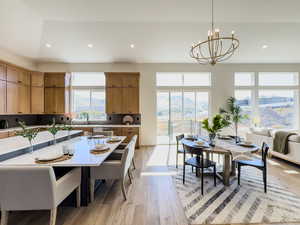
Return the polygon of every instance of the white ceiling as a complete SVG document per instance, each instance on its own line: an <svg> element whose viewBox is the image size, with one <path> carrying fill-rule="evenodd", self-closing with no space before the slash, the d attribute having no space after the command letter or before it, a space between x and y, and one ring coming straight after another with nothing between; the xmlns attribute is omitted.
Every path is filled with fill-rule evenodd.
<svg viewBox="0 0 300 225"><path fill-rule="evenodd" d="M0 0L0 47L7 49L17 54L39 61L86 62L194 62L188 55L191 43L206 38L210 20L210 0L106 0ZM228 35L234 29L241 43L239 49L229 62L257 63L272 62L270 63L300 62L300 47L299 43L300 29L300 0L215 0L215 18L218 27ZM91 43L95 46L92 49L86 46ZM46 48L45 43L50 43L52 47ZM261 49L264 44L268 45L268 49ZM129 44L134 44L135 48L131 49Z"/></svg>

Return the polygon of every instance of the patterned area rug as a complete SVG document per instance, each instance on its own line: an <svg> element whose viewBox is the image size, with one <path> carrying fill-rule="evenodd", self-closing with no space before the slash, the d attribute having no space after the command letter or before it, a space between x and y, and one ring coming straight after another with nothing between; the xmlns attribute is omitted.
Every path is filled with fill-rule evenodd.
<svg viewBox="0 0 300 225"><path fill-rule="evenodd" d="M287 222L300 222L300 197L290 192L272 177L268 176L268 194L264 193L263 188L262 175L260 171L253 168L242 167L241 186L238 186L236 178L231 181L230 187L225 187L219 179L216 188L213 184L213 176L204 176L204 196L201 195L201 180L192 173L188 165L186 168L186 181L184 186L182 182L182 169L178 168L176 174L173 178L176 185L177 192L181 201L190 224L220 224L243 223L264 223Z"/></svg>

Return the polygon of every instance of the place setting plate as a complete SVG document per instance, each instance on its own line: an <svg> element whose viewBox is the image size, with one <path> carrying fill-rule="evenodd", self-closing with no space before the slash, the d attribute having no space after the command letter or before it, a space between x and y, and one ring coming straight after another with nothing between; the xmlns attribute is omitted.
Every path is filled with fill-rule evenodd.
<svg viewBox="0 0 300 225"><path fill-rule="evenodd" d="M252 148L256 146L252 143L245 142L241 142L236 144L243 147Z"/></svg>
<svg viewBox="0 0 300 225"><path fill-rule="evenodd" d="M72 156L63 154L62 153L58 153L56 154L52 154L47 156L37 157L35 158L35 162L39 164L43 164L59 162L67 160L72 158Z"/></svg>
<svg viewBox="0 0 300 225"><path fill-rule="evenodd" d="M107 145L103 144L97 144L96 143L95 148L91 149L90 152L90 153L95 154L102 154L110 150L110 149Z"/></svg>

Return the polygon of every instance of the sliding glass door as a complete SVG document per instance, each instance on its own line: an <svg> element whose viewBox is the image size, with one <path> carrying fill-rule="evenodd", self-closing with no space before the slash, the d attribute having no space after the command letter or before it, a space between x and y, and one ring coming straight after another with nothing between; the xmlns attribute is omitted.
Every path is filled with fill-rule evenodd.
<svg viewBox="0 0 300 225"><path fill-rule="evenodd" d="M157 93L157 140L158 144L171 144L176 143L176 136L183 133L186 134L200 134L200 121L203 119L208 117L209 112L209 95L208 91L174 90L158 90Z"/></svg>

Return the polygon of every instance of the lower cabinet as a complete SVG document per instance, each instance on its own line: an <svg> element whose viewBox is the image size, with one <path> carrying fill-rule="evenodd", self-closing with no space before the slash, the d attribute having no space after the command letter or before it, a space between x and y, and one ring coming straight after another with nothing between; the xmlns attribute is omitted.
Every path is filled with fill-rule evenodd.
<svg viewBox="0 0 300 225"><path fill-rule="evenodd" d="M10 137L9 136L8 132L0 132L0 139L6 138Z"/></svg>

